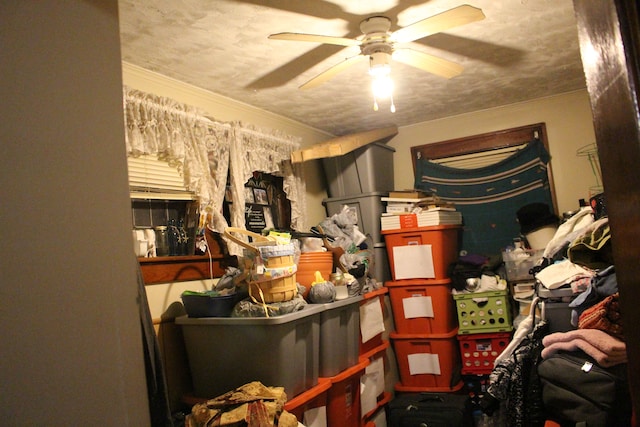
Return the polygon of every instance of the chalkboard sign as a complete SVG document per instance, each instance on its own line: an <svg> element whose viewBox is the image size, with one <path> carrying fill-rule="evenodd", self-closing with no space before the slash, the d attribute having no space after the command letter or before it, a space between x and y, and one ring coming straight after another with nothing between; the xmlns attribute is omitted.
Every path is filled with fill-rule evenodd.
<svg viewBox="0 0 640 427"><path fill-rule="evenodd" d="M257 233L261 233L263 229L267 228L267 223L265 217L265 210L270 208L261 205L255 204L246 204L245 209L245 220L246 226L248 230Z"/></svg>

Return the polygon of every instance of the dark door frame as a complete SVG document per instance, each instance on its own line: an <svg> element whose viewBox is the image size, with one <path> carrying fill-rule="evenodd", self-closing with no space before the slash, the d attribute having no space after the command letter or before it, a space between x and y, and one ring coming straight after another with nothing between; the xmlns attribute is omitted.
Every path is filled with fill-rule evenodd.
<svg viewBox="0 0 640 427"><path fill-rule="evenodd" d="M637 0L574 0L582 59L591 105L597 144L605 191L606 204L611 230L612 245L627 347L630 388L636 413L640 410L640 334L634 328L640 324L640 213L640 115L638 110L640 73L638 64L640 48L640 20Z"/></svg>

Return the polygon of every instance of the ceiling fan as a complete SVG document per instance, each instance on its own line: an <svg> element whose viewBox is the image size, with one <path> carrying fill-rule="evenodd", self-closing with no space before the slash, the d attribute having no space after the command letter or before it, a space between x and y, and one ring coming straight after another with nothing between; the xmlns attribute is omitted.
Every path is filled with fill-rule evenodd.
<svg viewBox="0 0 640 427"><path fill-rule="evenodd" d="M350 66L367 59L369 60L369 71L374 78L388 76L392 59L442 77L451 78L462 72L462 66L451 61L416 50L409 48L397 47L397 44L410 42L459 26L484 19L483 10L467 5L461 5L391 32L391 19L385 16L372 16L363 20L360 24L360 29L363 35L356 38L349 38L310 34L285 32L269 35L270 39L312 42L350 47L348 46L358 46L361 52L348 58L317 75L300 86L300 89L310 89L318 86L327 81Z"/></svg>

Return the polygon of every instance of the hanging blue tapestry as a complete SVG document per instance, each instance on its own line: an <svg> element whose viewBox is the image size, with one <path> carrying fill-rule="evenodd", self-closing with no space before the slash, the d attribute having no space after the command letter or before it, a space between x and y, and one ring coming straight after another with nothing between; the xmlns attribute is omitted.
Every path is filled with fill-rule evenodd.
<svg viewBox="0 0 640 427"><path fill-rule="evenodd" d="M461 246L462 253L490 255L500 254L501 250L513 243L513 239L521 235L516 213L522 207L531 203L538 202L553 206L547 171L549 155L541 141L534 140L510 156L493 165L472 169L461 169L444 166L425 159L417 159L416 164L415 188L435 195L444 201L453 202L463 217L463 228Z"/></svg>

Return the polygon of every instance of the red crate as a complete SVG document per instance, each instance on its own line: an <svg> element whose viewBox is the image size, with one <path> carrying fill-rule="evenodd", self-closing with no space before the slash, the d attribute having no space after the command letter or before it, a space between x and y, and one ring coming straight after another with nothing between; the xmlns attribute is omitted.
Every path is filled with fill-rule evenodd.
<svg viewBox="0 0 640 427"><path fill-rule="evenodd" d="M508 345L510 341L511 332L500 332L498 333L489 333L466 335L458 335L457 339L459 341L462 364L461 372L465 375L471 374L478 375L490 374L493 370L494 362L497 357Z"/></svg>
<svg viewBox="0 0 640 427"><path fill-rule="evenodd" d="M446 334L458 326L457 314L454 300L451 294L451 280L447 279L435 281L430 281L422 279L409 279L398 281L389 281L384 284L388 288L396 332L400 334ZM415 300L411 298L420 298Z"/></svg>
<svg viewBox="0 0 640 427"><path fill-rule="evenodd" d="M433 335L417 334L403 335L394 333L390 335L397 359L399 375L401 384L395 387L397 391L451 392L460 389L463 385L460 374L460 353L456 337L458 329L454 329L447 334Z"/></svg>
<svg viewBox="0 0 640 427"><path fill-rule="evenodd" d="M387 230L381 231L384 236L388 255L389 266L394 280L398 280L396 276L394 254L394 248L402 246L415 245L430 245L431 249L432 261L434 273L434 277L422 277L425 279L433 279L438 280L447 278L449 266L456 261L458 257L459 235L460 226L456 225L441 225L439 226L424 227L411 229Z"/></svg>
<svg viewBox="0 0 640 427"><path fill-rule="evenodd" d="M371 303L371 300L375 298L379 302L384 318L385 306L385 295L389 292L385 286L380 289L364 294L363 299L360 303L361 309L366 304ZM383 344L382 332L364 342L362 342L362 336L360 333L359 348L359 353L361 356L377 348ZM362 312L361 310L360 315L361 323L363 318Z"/></svg>

